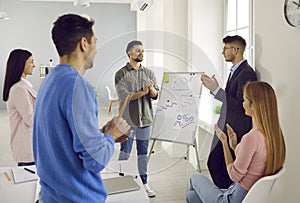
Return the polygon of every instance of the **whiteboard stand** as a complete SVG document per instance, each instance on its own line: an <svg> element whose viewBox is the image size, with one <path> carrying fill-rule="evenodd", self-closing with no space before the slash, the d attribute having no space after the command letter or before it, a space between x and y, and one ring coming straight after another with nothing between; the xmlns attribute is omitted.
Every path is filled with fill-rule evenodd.
<svg viewBox="0 0 300 203"><path fill-rule="evenodd" d="M191 146L195 147L195 149L198 167L198 171L201 172L198 149L195 135L198 129L198 122L199 106L201 95L202 85L201 78L202 72L164 72L159 99L157 104L156 111L151 134L151 138L153 141L149 154L148 159L149 162L155 144L157 140L186 145L187 146L186 155L187 178L188 177L189 151Z"/></svg>
<svg viewBox="0 0 300 203"><path fill-rule="evenodd" d="M185 159L187 160L187 164L188 164L189 158L189 152L190 146L196 147L195 148L195 150L197 162L198 171L201 173L200 161L198 152L198 148L197 144L196 139L195 139L193 144L179 143L180 144L185 144L187 147L186 156L185 156L186 158ZM153 142L150 149L148 157L148 163L150 159L152 153L154 153L153 149L156 142L156 140L165 141L169 142L171 141L163 140L154 138L150 138L154 141ZM173 141L172 143L174 143Z"/></svg>
<svg viewBox="0 0 300 203"><path fill-rule="evenodd" d="M187 148L186 152L186 156L184 158L186 161L186 170L187 184L186 191L188 191L189 187L189 151L191 146L195 147L195 150L197 162L198 171L201 173L200 161L199 156L197 142L195 137L193 144L182 143L176 142L174 143L184 144L185 144ZM154 153L153 148L154 150L154 146L157 140L169 142L171 142L172 141L166 140L165 140L154 138L150 138L154 141L153 142L150 149L148 157L148 163L150 160L152 152L153 153ZM173 143L175 142L172 142Z"/></svg>

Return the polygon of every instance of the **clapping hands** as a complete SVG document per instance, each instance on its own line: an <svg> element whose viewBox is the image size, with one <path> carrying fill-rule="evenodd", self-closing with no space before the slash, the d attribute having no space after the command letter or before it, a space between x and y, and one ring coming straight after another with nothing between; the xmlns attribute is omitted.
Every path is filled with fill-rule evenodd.
<svg viewBox="0 0 300 203"><path fill-rule="evenodd" d="M227 131L229 140L229 144L232 149L235 150L236 146L237 146L237 138L236 134L232 128L229 124L226 124ZM223 144L227 143L227 135L221 130L217 124L215 126L215 130L216 134L220 140Z"/></svg>
<svg viewBox="0 0 300 203"><path fill-rule="evenodd" d="M151 89L152 87L153 89L154 81L152 80L150 80L148 84L144 87L143 92L144 90L145 94L149 94L148 93Z"/></svg>
<svg viewBox="0 0 300 203"><path fill-rule="evenodd" d="M118 117L115 117L111 120L106 123L103 127L101 131L110 135L114 138L115 142L122 142L128 140L131 135L132 135L133 131L131 129L129 132L130 127L125 120L121 117L117 116Z"/></svg>

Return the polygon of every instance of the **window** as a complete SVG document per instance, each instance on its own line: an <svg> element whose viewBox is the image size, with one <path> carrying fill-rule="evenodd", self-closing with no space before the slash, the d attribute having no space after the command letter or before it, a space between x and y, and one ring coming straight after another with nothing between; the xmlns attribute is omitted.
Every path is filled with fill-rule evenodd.
<svg viewBox="0 0 300 203"><path fill-rule="evenodd" d="M252 26L253 18L253 1L251 0L226 0L225 9L225 35L239 35L243 37L246 41L247 45L244 56L248 61L250 65L254 66L254 59L253 34L253 30ZM230 63L226 63L228 70L230 69L231 65ZM226 74L229 74L229 70L228 73Z"/></svg>

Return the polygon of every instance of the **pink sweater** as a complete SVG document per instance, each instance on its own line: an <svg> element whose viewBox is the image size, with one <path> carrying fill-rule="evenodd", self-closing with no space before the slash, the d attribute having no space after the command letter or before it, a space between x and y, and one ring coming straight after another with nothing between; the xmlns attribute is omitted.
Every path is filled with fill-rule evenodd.
<svg viewBox="0 0 300 203"><path fill-rule="evenodd" d="M34 161L32 145L32 139L33 117L33 112L34 104L36 97L36 91L28 84L24 80L20 80L20 81L13 85L10 90L9 95L7 102L7 109L9 114L10 128L10 132L11 136L10 141L10 145L14 161L19 162L32 162Z"/></svg>
<svg viewBox="0 0 300 203"><path fill-rule="evenodd" d="M227 168L228 173L233 182L238 182L247 192L257 180L264 176L265 169L266 165L266 148L263 134L261 133L259 129L254 129L249 132L243 136L240 143L237 146L235 151L236 157L234 163L228 165Z"/></svg>

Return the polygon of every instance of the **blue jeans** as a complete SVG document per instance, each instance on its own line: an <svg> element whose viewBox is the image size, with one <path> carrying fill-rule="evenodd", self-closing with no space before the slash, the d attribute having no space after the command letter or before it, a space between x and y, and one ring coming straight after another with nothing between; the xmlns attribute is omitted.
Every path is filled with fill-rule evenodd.
<svg viewBox="0 0 300 203"><path fill-rule="evenodd" d="M147 184L147 172L148 152L148 147L150 136L151 128L152 127L148 126L147 127L133 128L130 129L133 130L133 135L126 141L121 143L121 147L119 156L119 160L127 160L129 159L132 148L133 140L134 142L134 136L136 139L136 143L138 159L138 170L143 184Z"/></svg>
<svg viewBox="0 0 300 203"><path fill-rule="evenodd" d="M221 189L219 188L215 185L205 176L201 174L194 174L191 176L190 183L190 190L187 192L186 197L186 202L189 203L240 203L245 197L247 193L247 191L240 186L239 183L235 182L227 189Z"/></svg>

